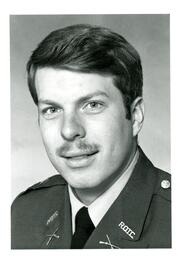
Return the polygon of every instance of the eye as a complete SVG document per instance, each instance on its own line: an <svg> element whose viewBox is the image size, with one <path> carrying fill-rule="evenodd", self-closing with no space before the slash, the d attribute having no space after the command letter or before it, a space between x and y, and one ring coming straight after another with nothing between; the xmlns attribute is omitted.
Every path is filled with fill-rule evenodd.
<svg viewBox="0 0 183 256"><path fill-rule="evenodd" d="M52 107L48 107L41 110L42 115L47 119L51 119L54 118L60 113L61 109L59 108L58 108L51 106Z"/></svg>
<svg viewBox="0 0 183 256"><path fill-rule="evenodd" d="M86 104L85 104L83 108L85 112L90 113L98 113L102 111L104 107L104 103L102 102L96 101L92 101L90 102Z"/></svg>

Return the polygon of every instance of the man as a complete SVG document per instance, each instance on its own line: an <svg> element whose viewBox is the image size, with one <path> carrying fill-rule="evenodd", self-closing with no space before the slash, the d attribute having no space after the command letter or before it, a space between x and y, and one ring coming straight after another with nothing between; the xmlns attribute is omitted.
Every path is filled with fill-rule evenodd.
<svg viewBox="0 0 183 256"><path fill-rule="evenodd" d="M87 25L74 25L51 32L37 47L30 58L27 66L29 90L38 109L38 120L43 140L49 159L59 174L31 187L16 198L12 206L12 248L18 249L45 248L49 249L84 248L88 249L97 248L105 249L114 248L167 248L171 246L170 215L170 175L165 172L154 167L138 145L138 136L144 120L144 108L142 96L142 87L143 83L141 62L138 52L123 37L105 28Z"/></svg>

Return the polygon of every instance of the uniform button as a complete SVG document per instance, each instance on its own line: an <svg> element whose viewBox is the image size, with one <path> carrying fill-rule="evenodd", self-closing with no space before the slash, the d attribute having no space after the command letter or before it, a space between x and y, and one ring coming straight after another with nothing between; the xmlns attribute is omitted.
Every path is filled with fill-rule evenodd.
<svg viewBox="0 0 183 256"><path fill-rule="evenodd" d="M165 189L168 189L170 186L170 181L168 180L163 180L161 183L161 187Z"/></svg>

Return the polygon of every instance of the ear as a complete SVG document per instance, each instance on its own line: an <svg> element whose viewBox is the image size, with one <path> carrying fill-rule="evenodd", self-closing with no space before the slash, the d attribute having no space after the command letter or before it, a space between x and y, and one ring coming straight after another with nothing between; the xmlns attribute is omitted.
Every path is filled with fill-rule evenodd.
<svg viewBox="0 0 183 256"><path fill-rule="evenodd" d="M142 98L143 97L137 97L134 101L131 106L131 115L133 130L133 135L134 137L137 136L141 129L143 124L144 118L144 102Z"/></svg>

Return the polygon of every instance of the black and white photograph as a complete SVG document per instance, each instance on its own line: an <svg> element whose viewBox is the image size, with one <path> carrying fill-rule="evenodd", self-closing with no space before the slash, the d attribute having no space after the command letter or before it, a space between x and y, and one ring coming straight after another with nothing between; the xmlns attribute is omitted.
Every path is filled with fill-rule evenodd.
<svg viewBox="0 0 183 256"><path fill-rule="evenodd" d="M10 71L11 103L11 249L156 249L172 248L171 180L170 141L170 14L166 14L97 14L19 15L11 14L9 18L10 22Z"/></svg>

